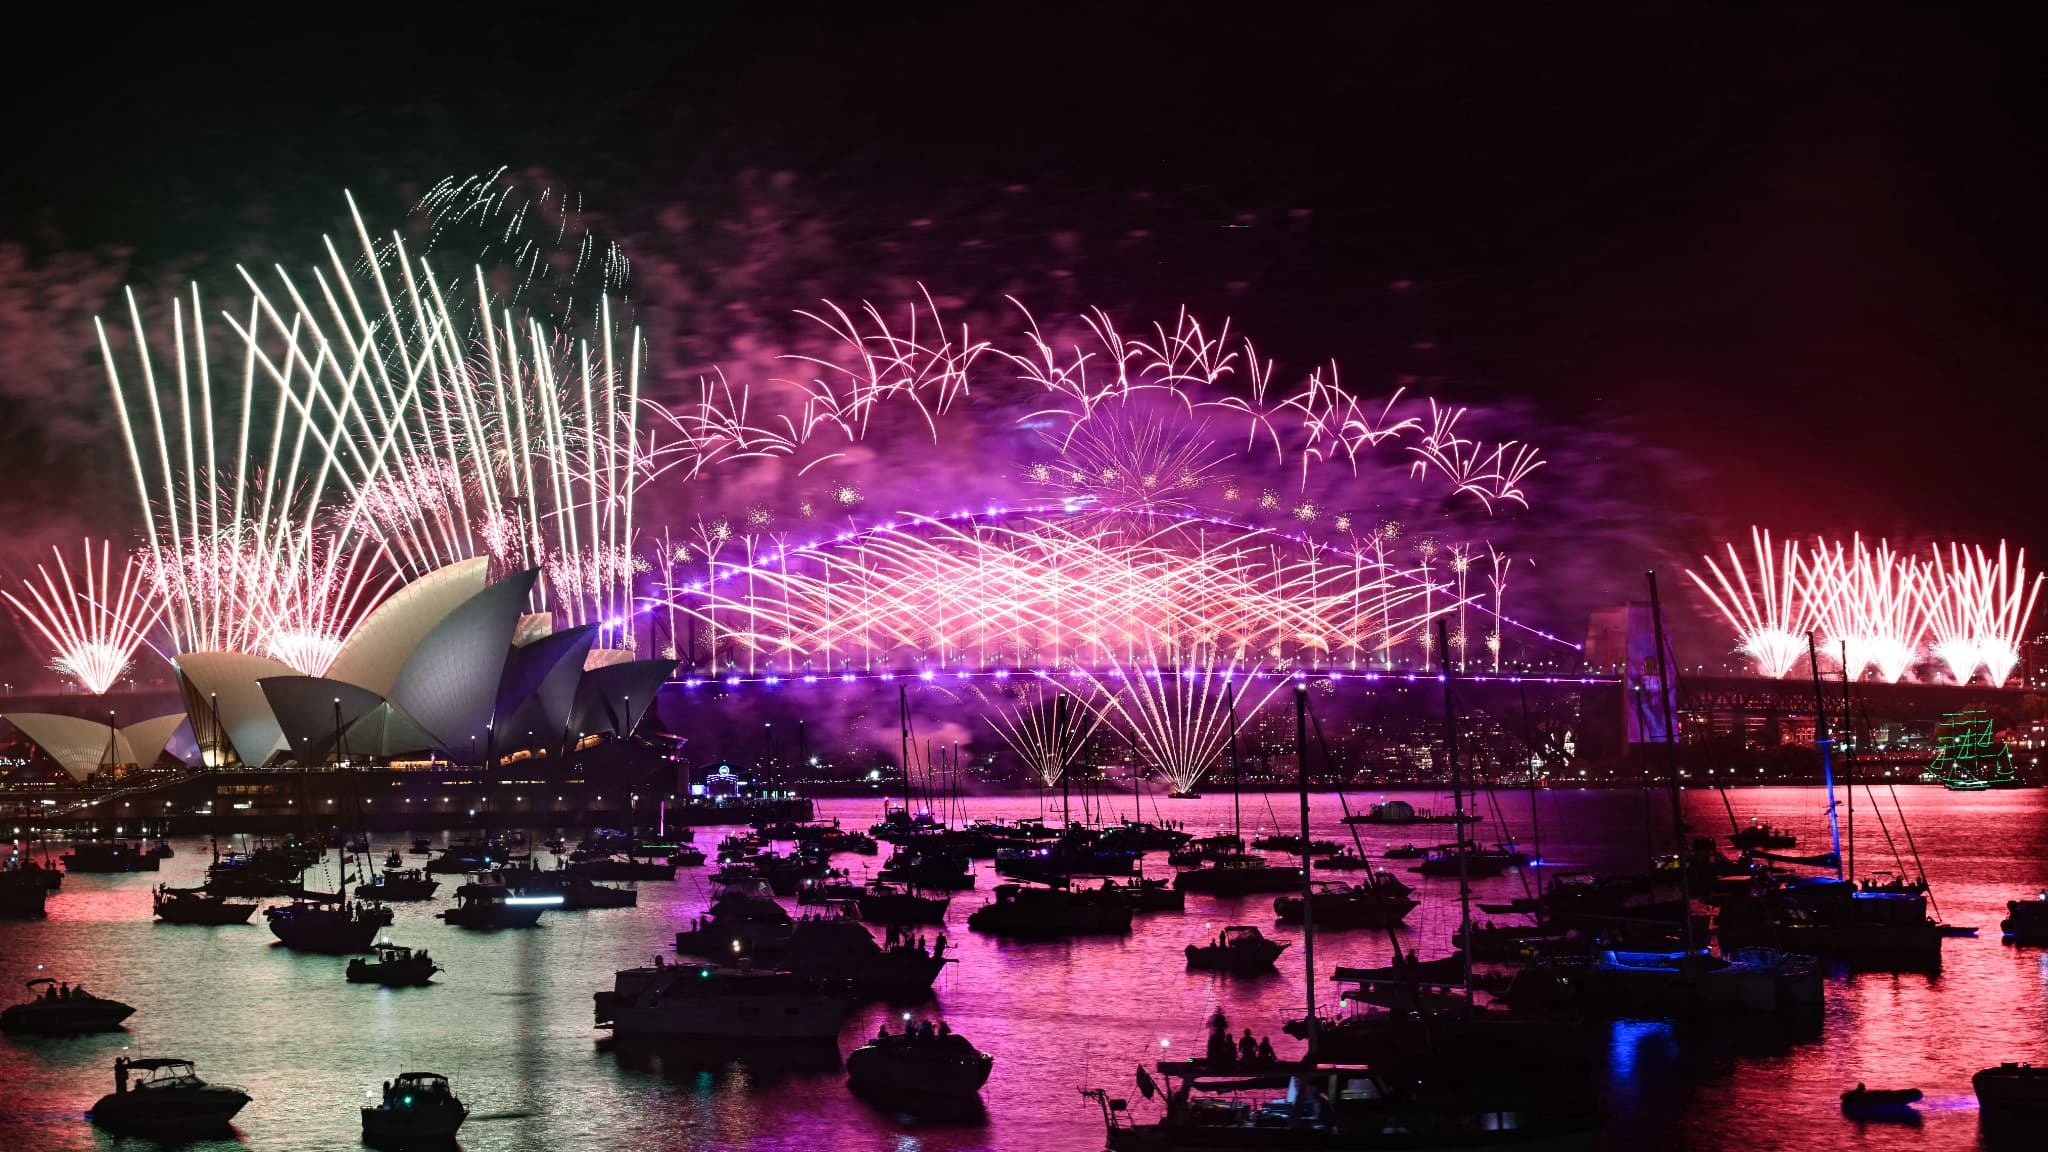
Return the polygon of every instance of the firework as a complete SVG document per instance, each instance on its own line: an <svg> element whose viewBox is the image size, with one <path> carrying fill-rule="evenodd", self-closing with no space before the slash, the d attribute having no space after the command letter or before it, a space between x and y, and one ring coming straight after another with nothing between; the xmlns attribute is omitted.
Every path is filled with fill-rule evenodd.
<svg viewBox="0 0 2048 1152"><path fill-rule="evenodd" d="M319 605L367 606L345 577L371 572L361 541L406 579L475 555L490 555L502 569L541 568L534 610L559 612L571 623L622 619L633 601L634 493L651 476L657 448L638 439L640 346L636 334L617 349L607 302L596 305L603 327L596 340L572 341L508 310L458 312L426 260L413 261L400 238L376 244L350 201L360 255L353 267L330 241L328 267L312 271L310 292L282 268L269 288L243 272L253 300L246 318L224 317L240 343L240 388L215 390L196 291L188 318L181 300L171 309L175 388L161 387L138 307L129 298L143 402L132 406L104 328L101 347L142 505L152 576L172 605L171 632L181 650L286 651L296 666L319 666L347 622ZM480 269L473 300L488 300ZM309 612L322 619L275 627Z"/></svg>
<svg viewBox="0 0 2048 1152"><path fill-rule="evenodd" d="M1057 706L1057 701L1047 702L1042 689L1031 702L998 702L987 717L1007 744L1032 771L1044 787L1055 787L1059 782L1065 765L1101 722L1101 714L1077 702L1063 710Z"/></svg>
<svg viewBox="0 0 2048 1152"><path fill-rule="evenodd" d="M85 539L78 583L60 551L52 548L56 574L39 564L40 582L24 581L27 601L6 590L0 592L51 649L52 669L76 679L88 692L97 695L106 692L130 666L133 656L163 607L151 594L150 583L133 557L125 555L118 582L113 577L111 543L100 540L95 562L93 541Z"/></svg>
<svg viewBox="0 0 2048 1152"><path fill-rule="evenodd" d="M711 578L670 603L734 649L724 659L757 667L1103 666L1156 660L1178 666L1215 667L1270 659L1321 668L1348 652L1354 664L1377 643L1359 605L1380 603L1396 635L1418 631L1436 611L1452 611L1460 601L1442 596L1417 574L1382 571L1361 562L1333 563L1328 553L1253 530L1225 530L1173 520L1143 535L1087 516L1062 521L1034 516L999 522L914 520L804 548L756 552L747 540L742 562L713 561Z"/></svg>
<svg viewBox="0 0 2048 1152"><path fill-rule="evenodd" d="M2000 541L1995 561L1980 548L1976 550L1976 587L1980 593L1973 602L1972 631L1979 660L1984 664L1991 686L2003 686L2020 659L2018 647L2031 620L2044 576L2037 574L2029 581L2023 548L2009 558L2006 543Z"/></svg>
<svg viewBox="0 0 2048 1152"><path fill-rule="evenodd" d="M1689 575L1738 632L1738 649L1754 657L1762 674L1782 677L1806 651L1809 631L1825 642L1824 654L1851 680L1869 670L1890 683L1904 679L1924 656L1937 662L1956 683L1966 683L1980 664L1994 686L2003 683L2019 660L2018 645L2031 619L2043 576L2027 574L2023 551L2011 556L2002 541L1996 554L1956 544L1930 546L1926 561L1894 552L1886 540L1871 546L1856 535L1846 542L1816 539L1804 553L1791 541L1774 550L1768 533L1752 528L1756 572L1753 579L1732 545L1728 545L1729 574L1708 557L1713 584L1695 572Z"/></svg>
<svg viewBox="0 0 2048 1152"><path fill-rule="evenodd" d="M1127 668L1113 661L1110 675L1086 678L1098 690L1093 700L1099 716L1115 719L1146 767L1162 776L1176 794L1192 795L1223 756L1230 731L1230 713L1237 683L1246 682L1246 709L1253 714L1293 680L1286 677L1259 677L1254 668L1228 664L1216 669L1198 669L1162 664L1157 653L1147 653L1144 660Z"/></svg>
<svg viewBox="0 0 2048 1152"><path fill-rule="evenodd" d="M1772 678L1784 677L1807 648L1806 634L1814 625L1814 609L1804 593L1797 544L1786 540L1781 551L1774 550L1769 533L1753 528L1754 578L1731 543L1726 546L1729 569L1725 573L1711 556L1704 558L1720 592L1696 571L1686 572L1737 631L1737 650L1753 658L1759 674Z"/></svg>

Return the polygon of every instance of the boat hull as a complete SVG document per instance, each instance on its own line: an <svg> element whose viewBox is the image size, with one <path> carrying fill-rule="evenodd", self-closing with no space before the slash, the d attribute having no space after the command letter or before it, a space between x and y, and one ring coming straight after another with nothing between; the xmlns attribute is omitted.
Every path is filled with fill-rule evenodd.
<svg viewBox="0 0 2048 1152"><path fill-rule="evenodd" d="M446 1144L454 1139L467 1117L467 1110L404 1111L365 1107L361 1109L363 1142L374 1147L389 1149L402 1149Z"/></svg>
<svg viewBox="0 0 2048 1152"><path fill-rule="evenodd" d="M875 1092L912 1096L966 1096L978 1093L988 1080L992 1070L993 1058L984 1053L976 1053L974 1057L924 1057L915 1052L894 1053L870 1043L848 1055L846 1063L850 1084L856 1088Z"/></svg>
<svg viewBox="0 0 2048 1152"><path fill-rule="evenodd" d="M845 1000L820 994L783 997L709 997L666 1000L648 1005L633 1004L615 1007L611 1025L616 1038L662 1041L728 1041L801 1043L835 1041L845 1013Z"/></svg>
<svg viewBox="0 0 2048 1152"><path fill-rule="evenodd" d="M230 1133L232 1118L248 1103L248 1095L232 1089L209 1087L194 1090L166 1091L133 1091L106 1095L96 1102L89 1116L95 1125L118 1135L142 1136L163 1140L191 1139Z"/></svg>
<svg viewBox="0 0 2048 1152"><path fill-rule="evenodd" d="M75 1000L36 1001L12 1006L0 1013L0 1031L38 1035L75 1035L120 1030L122 1022L136 1011L132 1006L113 1000L97 999L83 1001Z"/></svg>

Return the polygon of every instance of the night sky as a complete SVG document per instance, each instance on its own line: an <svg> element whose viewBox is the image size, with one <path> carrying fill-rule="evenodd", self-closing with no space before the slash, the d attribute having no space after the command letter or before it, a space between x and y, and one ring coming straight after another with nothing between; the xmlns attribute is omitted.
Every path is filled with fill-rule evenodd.
<svg viewBox="0 0 2048 1152"><path fill-rule="evenodd" d="M1602 458L1602 487L1626 481L1652 531L1607 544L1595 600L1633 595L1641 567L1689 557L1744 526L2041 543L2030 511L2048 331L2039 17L1884 6L1630 5L1560 14L1548 7L1030 6L959 12L703 13L661 24L588 16L573 7L448 21L335 10L268 40L188 22L51 33L39 63L11 72L11 158L0 170L0 235L32 268L95 252L136 282L221 277L232 262L303 264L340 220L339 188L395 213L443 174L538 168L581 192L627 247L665 212L743 220L757 188L786 172L838 256L838 271L704 278L731 305L778 312L859 287L863 266L1153 315L1183 303L1234 319L1284 361L1335 357L1361 391L1401 382L1526 411L1563 470L1575 449ZM43 333L92 314L89 300L43 319L22 298L48 286L10 274L0 290L0 333L38 333L40 352L0 354L0 445L16 460L70 461L113 449L88 327ZM38 474L17 484L13 512L31 535L61 528ZM125 472L110 453L77 498L124 514ZM1545 527L1571 535L1573 509L1553 509Z"/></svg>

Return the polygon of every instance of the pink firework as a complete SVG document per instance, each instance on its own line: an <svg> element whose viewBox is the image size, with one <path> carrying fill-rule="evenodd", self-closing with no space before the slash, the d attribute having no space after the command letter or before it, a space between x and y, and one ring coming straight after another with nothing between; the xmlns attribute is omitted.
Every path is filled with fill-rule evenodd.
<svg viewBox="0 0 2048 1152"><path fill-rule="evenodd" d="M1728 570L1724 571L1712 556L1703 558L1713 577L1713 584L1693 570L1686 573L1737 631L1737 650L1753 658L1759 674L1772 678L1783 678L1806 652L1807 634L1815 625L1815 609L1805 595L1796 543L1787 540L1780 550L1773 547L1769 533L1752 527L1753 571L1746 568L1733 543L1727 545Z"/></svg>
<svg viewBox="0 0 2048 1152"><path fill-rule="evenodd" d="M8 592L0 592L51 648L53 669L72 677L94 695L106 693L128 668L145 635L163 609L150 593L150 583L133 557L126 556L118 582L112 578L110 542L100 541L96 562L92 540L85 539L78 583L60 551L52 549L57 575L39 564L40 583L25 580L28 601Z"/></svg>
<svg viewBox="0 0 2048 1152"><path fill-rule="evenodd" d="M1993 686L2003 686L2020 660L2019 645L2031 620L2044 576L2037 574L2029 580L2023 548L2009 557L2006 543L2001 540L1994 560L1980 548L1976 550L1976 595L1972 608L1972 633L1979 657Z"/></svg>

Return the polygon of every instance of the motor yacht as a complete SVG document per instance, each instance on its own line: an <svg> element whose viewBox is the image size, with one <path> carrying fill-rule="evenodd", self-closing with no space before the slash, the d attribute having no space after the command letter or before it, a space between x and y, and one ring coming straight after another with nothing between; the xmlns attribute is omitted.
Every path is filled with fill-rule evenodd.
<svg viewBox="0 0 2048 1152"><path fill-rule="evenodd" d="M595 1026L611 1029L615 1037L670 1041L781 1042L829 1042L834 1040L853 997L848 987L796 976L786 971L701 964L658 964L616 973L613 990L595 993Z"/></svg>
<svg viewBox="0 0 2048 1152"><path fill-rule="evenodd" d="M82 873L118 873L160 870L161 858L148 850L138 841L87 841L74 844L72 851L62 854L61 859L67 871Z"/></svg>
<svg viewBox="0 0 2048 1152"><path fill-rule="evenodd" d="M211 1084L197 1077L193 1061L170 1058L115 1059L115 1091L97 1100L88 1115L95 1125L118 1135L131 1135L169 1141L229 1135L231 1119L251 1100L246 1091L234 1085Z"/></svg>
<svg viewBox="0 0 2048 1152"><path fill-rule="evenodd" d="M994 1056L979 1050L957 1033L932 1030L927 1026L892 1035L885 1031L847 1056L846 1067L851 1087L879 1094L912 1098L927 1096L964 1096L977 1094L990 1078Z"/></svg>
<svg viewBox="0 0 2048 1152"><path fill-rule="evenodd" d="M743 955L757 957L775 955L788 947L796 929L787 912L778 904L765 883L756 879L726 885L711 905L707 916L697 918L690 927L676 933L676 948L679 952L723 959Z"/></svg>
<svg viewBox="0 0 2048 1152"><path fill-rule="evenodd" d="M1303 880L1302 869L1293 865L1272 866L1262 857L1250 854L1213 856L1202 866L1176 873L1174 884L1177 889L1213 895L1228 896L1295 891L1301 887Z"/></svg>
<svg viewBox="0 0 2048 1152"><path fill-rule="evenodd" d="M876 881L856 901L861 917L868 922L896 924L936 924L943 921L950 901L948 896L924 896L913 891Z"/></svg>
<svg viewBox="0 0 2048 1152"><path fill-rule="evenodd" d="M374 960L356 956L349 961L345 974L347 982L374 984L390 987L423 986L431 982L432 976L443 969L431 959L427 949L414 949L389 943L375 944Z"/></svg>
<svg viewBox="0 0 2048 1152"><path fill-rule="evenodd" d="M994 889L994 899L969 915L968 928L997 936L1057 936L1128 933L1133 909L1120 893L1113 890L1026 886L1019 884L1001 884Z"/></svg>
<svg viewBox="0 0 2048 1152"><path fill-rule="evenodd" d="M470 1111L455 1095L445 1076L429 1072L405 1072L383 1085L381 1101L361 1107L363 1143L382 1149L407 1149L434 1146L450 1146Z"/></svg>
<svg viewBox="0 0 2048 1152"><path fill-rule="evenodd" d="M1230 926L1223 929L1214 941L1199 945L1190 943L1185 949L1188 969L1218 971L1241 975L1247 975L1273 971L1280 956L1289 945L1266 938L1257 926Z"/></svg>
<svg viewBox="0 0 2048 1152"><path fill-rule="evenodd" d="M53 978L43 977L29 980L26 985L36 996L30 1001L10 1006L0 1013L0 1031L46 1035L73 1035L118 1030L135 1009L125 1003L88 994L83 989L61 984Z"/></svg>
<svg viewBox="0 0 2048 1152"><path fill-rule="evenodd" d="M1311 881L1312 891L1306 906L1312 911L1316 928L1384 927L1401 921L1419 904L1411 896L1412 888L1385 871L1369 874L1365 883L1355 885L1344 881ZM1296 893L1278 897L1274 902L1275 912L1281 924L1302 924L1304 917L1304 898Z"/></svg>
<svg viewBox="0 0 2048 1152"><path fill-rule="evenodd" d="M933 948L919 938L896 935L892 930L887 944L878 944L864 923L842 917L808 917L796 922L791 940L778 963L796 976L847 982L860 998L905 1001L931 996L933 982L946 964L958 961L945 955L947 940L939 933Z"/></svg>
<svg viewBox="0 0 2048 1152"><path fill-rule="evenodd" d="M424 869L410 869L391 869L358 885L355 890L356 899L388 902L418 902L432 899L440 883Z"/></svg>
<svg viewBox="0 0 2048 1152"><path fill-rule="evenodd" d="M528 892L497 884L466 883L455 891L456 905L438 914L439 918L452 926L483 930L534 927L545 910L562 907L565 898L554 892Z"/></svg>
<svg viewBox="0 0 2048 1152"><path fill-rule="evenodd" d="M2036 1066L2026 1063L2006 1062L1996 1067L1982 1070L1973 1075L1973 1087L1982 1108L2014 1111L2037 1112L2048 1111L2048 1066Z"/></svg>

